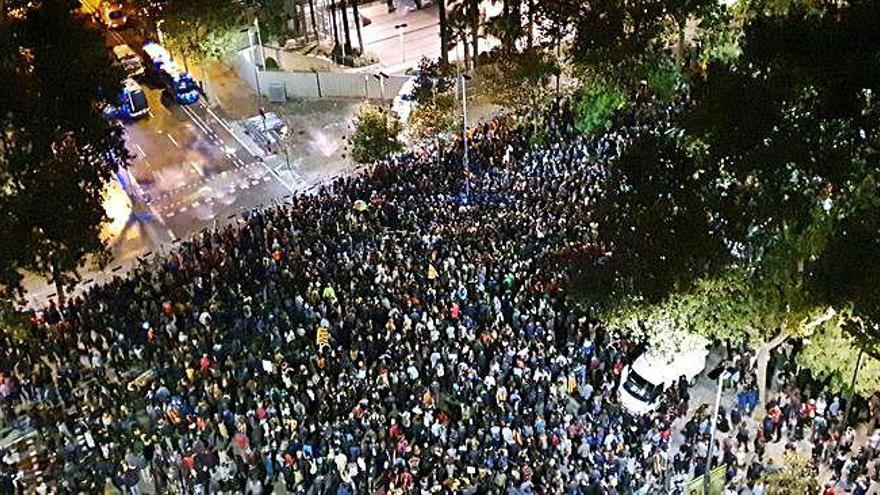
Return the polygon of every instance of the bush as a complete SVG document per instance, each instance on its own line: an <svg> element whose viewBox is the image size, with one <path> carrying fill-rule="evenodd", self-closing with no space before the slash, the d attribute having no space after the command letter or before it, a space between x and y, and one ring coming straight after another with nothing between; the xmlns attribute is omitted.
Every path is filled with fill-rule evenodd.
<svg viewBox="0 0 880 495"><path fill-rule="evenodd" d="M419 105L426 105L433 104L435 99L438 94L446 93L452 91L455 86L455 76L450 67L443 68L439 62L423 57L420 62L419 67L414 73L416 76L412 92L413 99Z"/></svg>
<svg viewBox="0 0 880 495"><path fill-rule="evenodd" d="M538 48L509 54L500 49L496 49L491 52L493 56L487 64L480 65L477 70L479 80L485 83L485 92L495 104L507 107L533 107L538 99L542 98L546 87L561 70L557 60L550 54Z"/></svg>
<svg viewBox="0 0 880 495"><path fill-rule="evenodd" d="M880 388L880 362L867 354L864 355L862 364L854 390L849 390L859 350L857 343L839 326L830 325L805 340L803 348L796 358L799 365L811 370L815 378L823 381L827 379L831 390L848 393L853 392L864 397L868 397Z"/></svg>
<svg viewBox="0 0 880 495"><path fill-rule="evenodd" d="M647 65L647 74L645 79L649 88L659 101L665 102L669 102L674 99L683 82L683 78L679 69L673 60L669 58L662 58L651 64Z"/></svg>
<svg viewBox="0 0 880 495"><path fill-rule="evenodd" d="M393 154L401 150L402 146L398 139L402 127L398 117L381 106L365 103L358 110L355 120L355 131L352 137L352 157L359 163L370 163L386 159Z"/></svg>
<svg viewBox="0 0 880 495"><path fill-rule="evenodd" d="M628 101L627 95L619 86L605 81L599 80L580 89L574 109L575 115L575 126L581 133L588 134L607 131L612 123L612 119L616 112L624 107Z"/></svg>
<svg viewBox="0 0 880 495"><path fill-rule="evenodd" d="M408 125L410 135L417 139L427 139L436 138L438 134L454 131L460 122L457 118L454 95L450 92L439 94L422 104L416 105L409 119Z"/></svg>
<svg viewBox="0 0 880 495"><path fill-rule="evenodd" d="M266 70L275 71L280 70L280 68L278 62L272 57L267 57L265 61L265 68Z"/></svg>

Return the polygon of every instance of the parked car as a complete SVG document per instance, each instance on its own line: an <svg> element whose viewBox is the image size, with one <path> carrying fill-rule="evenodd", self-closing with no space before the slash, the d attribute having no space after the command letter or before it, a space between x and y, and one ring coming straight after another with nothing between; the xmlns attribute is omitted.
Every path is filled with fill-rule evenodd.
<svg viewBox="0 0 880 495"><path fill-rule="evenodd" d="M124 69L128 77L140 77L145 73L145 69L140 58L129 45L125 44L113 46L112 49L116 62L120 64Z"/></svg>
<svg viewBox="0 0 880 495"><path fill-rule="evenodd" d="M127 18L122 4L114 2L103 2L99 8L96 14L100 23L109 29L118 29L124 27L127 23Z"/></svg>
<svg viewBox="0 0 880 495"><path fill-rule="evenodd" d="M664 392L683 376L691 383L705 368L709 351L704 345L695 348L669 355L649 350L641 355L630 365L623 369L618 394L621 404L629 411L634 414L643 414L656 409Z"/></svg>

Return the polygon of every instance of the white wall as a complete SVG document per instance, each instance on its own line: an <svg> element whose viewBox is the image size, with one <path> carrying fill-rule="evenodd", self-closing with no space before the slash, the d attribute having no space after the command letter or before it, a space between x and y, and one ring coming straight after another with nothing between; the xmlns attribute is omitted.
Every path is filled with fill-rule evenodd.
<svg viewBox="0 0 880 495"><path fill-rule="evenodd" d="M317 98L321 97L342 98L364 98L392 100L410 78L406 76L391 76L383 81L385 86L370 73L328 72L307 72L259 71L260 92L266 97L271 83L283 83L288 98ZM233 58L233 65L238 75L256 90L256 74L253 61L254 47L238 51Z"/></svg>

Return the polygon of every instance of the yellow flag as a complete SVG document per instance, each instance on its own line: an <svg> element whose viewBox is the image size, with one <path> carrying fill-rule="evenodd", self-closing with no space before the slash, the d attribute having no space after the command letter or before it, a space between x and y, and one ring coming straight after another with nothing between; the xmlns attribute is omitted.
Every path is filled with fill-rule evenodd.
<svg viewBox="0 0 880 495"><path fill-rule="evenodd" d="M319 327L317 330L316 341L317 345L327 345L329 342L329 330L324 327Z"/></svg>

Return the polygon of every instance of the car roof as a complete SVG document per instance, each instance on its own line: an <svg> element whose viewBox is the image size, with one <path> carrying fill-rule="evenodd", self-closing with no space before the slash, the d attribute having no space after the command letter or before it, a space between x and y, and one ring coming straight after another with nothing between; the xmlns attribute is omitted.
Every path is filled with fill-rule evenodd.
<svg viewBox="0 0 880 495"><path fill-rule="evenodd" d="M136 55L132 48L126 44L121 44L113 47L112 49L114 53L117 57L120 57L132 55Z"/></svg>
<svg viewBox="0 0 880 495"><path fill-rule="evenodd" d="M670 355L663 355L649 351L638 357L632 364L631 369L644 379L653 384L670 383L685 375L688 379L692 379L704 369L708 352L704 347L694 349Z"/></svg>

